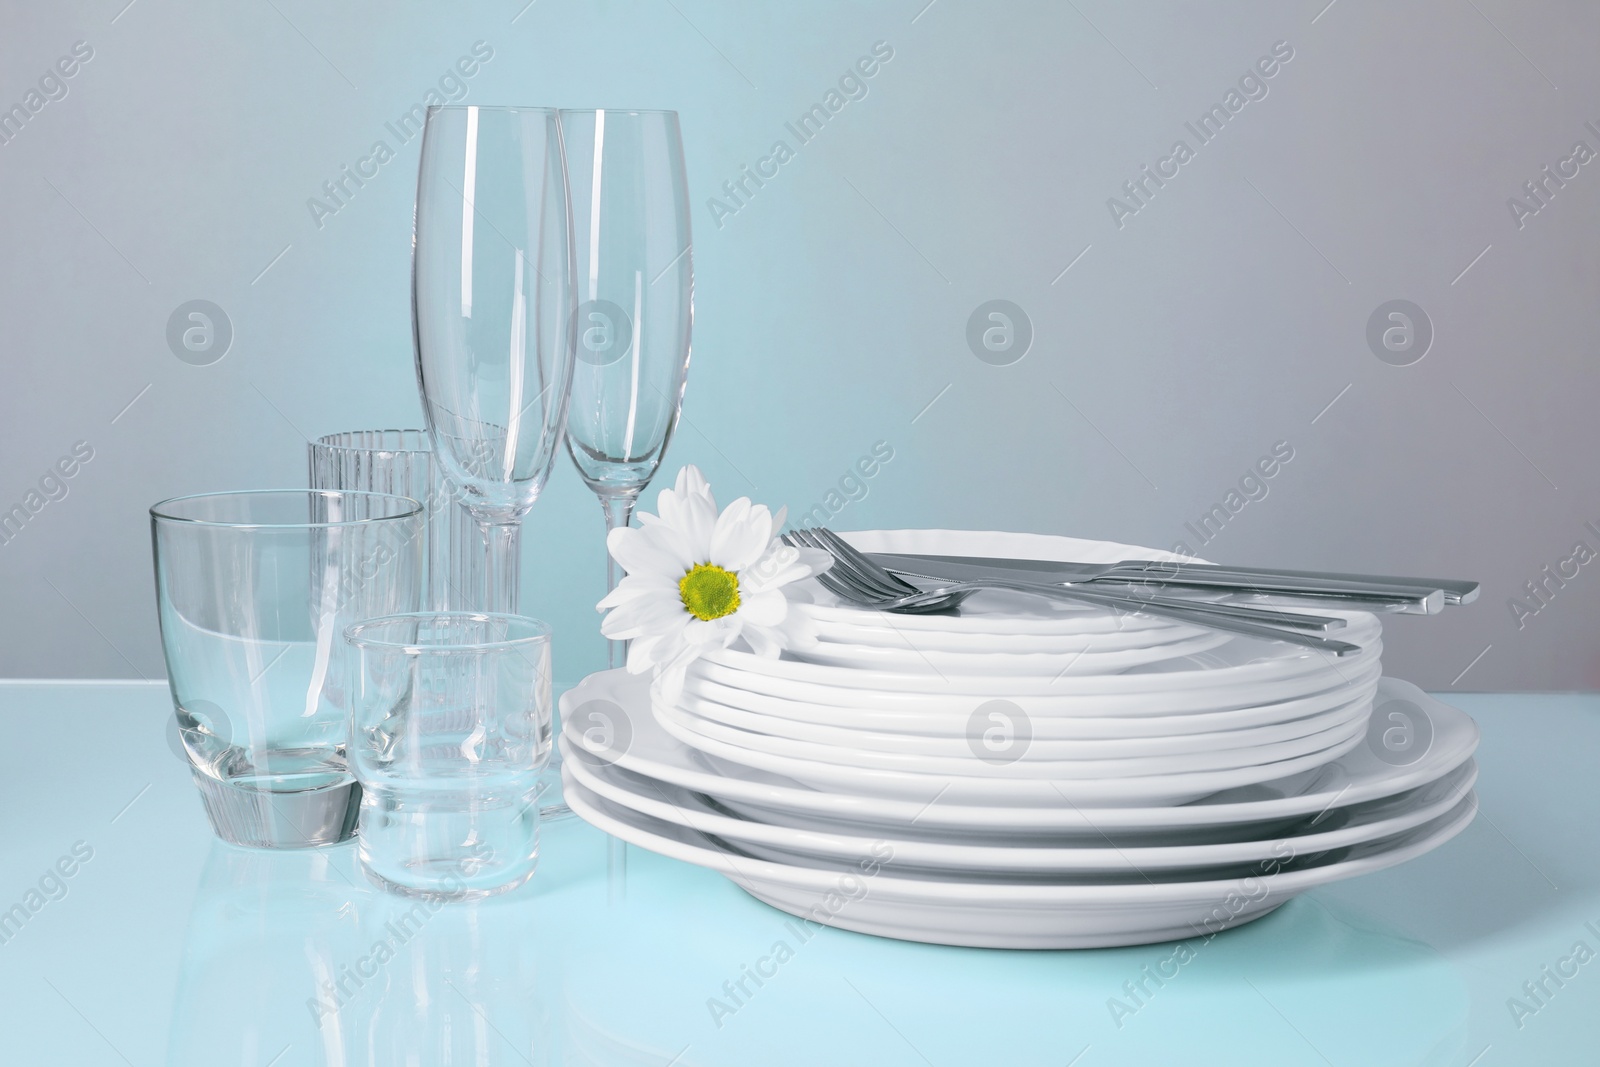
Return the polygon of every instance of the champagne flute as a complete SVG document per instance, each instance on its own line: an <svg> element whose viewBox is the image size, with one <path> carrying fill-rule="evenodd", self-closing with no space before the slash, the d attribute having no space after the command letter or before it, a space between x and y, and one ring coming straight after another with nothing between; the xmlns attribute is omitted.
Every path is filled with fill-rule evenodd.
<svg viewBox="0 0 1600 1067"><path fill-rule="evenodd" d="M544 487L566 419L573 364L572 229L559 115L556 109L454 105L428 108L421 151L413 249L413 314L419 387L435 456L476 521L483 540L485 566L478 610L509 613L517 611L521 521Z"/></svg>
<svg viewBox="0 0 1600 1067"><path fill-rule="evenodd" d="M576 357L566 443L581 476L601 500L608 531L628 525L638 497L657 472L680 415L689 359L693 301L693 265L688 196L678 114L672 111L612 110L562 111L574 221L577 302ZM625 642L610 642L610 667L621 666ZM618 582L617 567L608 555L607 592Z"/></svg>
<svg viewBox="0 0 1600 1067"><path fill-rule="evenodd" d="M608 531L628 525L638 497L657 472L680 415L690 353L693 300L693 263L688 194L678 115L672 111L626 110L562 110L575 234L576 356L566 442L581 477L600 499ZM626 851L615 841L608 856L613 892L622 884ZM609 666L619 667L625 655L625 641L608 641ZM617 566L607 552L607 592L619 581Z"/></svg>

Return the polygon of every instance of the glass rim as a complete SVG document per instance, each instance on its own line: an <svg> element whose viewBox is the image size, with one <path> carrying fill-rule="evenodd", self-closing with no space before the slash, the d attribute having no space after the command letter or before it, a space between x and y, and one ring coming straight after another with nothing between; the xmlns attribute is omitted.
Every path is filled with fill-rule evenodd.
<svg viewBox="0 0 1600 1067"><path fill-rule="evenodd" d="M542 620L519 614L463 610L396 613L359 621L346 627L342 635L347 643L361 650L388 651L410 656L464 654L474 655L529 647L549 642L553 634L550 625ZM407 623L441 619L457 619L483 622L498 621L516 625L533 631L522 636L480 641L450 641L422 643L368 636L365 631Z"/></svg>
<svg viewBox="0 0 1600 1067"><path fill-rule="evenodd" d="M321 452L344 452L370 454L432 454L431 442L427 430L416 428L382 428L342 431L321 436L310 443L312 449ZM364 446L353 442L365 435L417 435L422 447L412 448L400 447L396 448Z"/></svg>
<svg viewBox="0 0 1600 1067"><path fill-rule="evenodd" d="M629 108L559 108L561 114L584 115L591 115L603 112L627 115L650 116L670 116L674 118L679 118L679 112L673 109Z"/></svg>
<svg viewBox="0 0 1600 1067"><path fill-rule="evenodd" d="M162 500L148 508L152 520L209 528L294 530L350 527L413 518L424 514L424 505L412 498L395 494L348 490L290 489L239 490L183 495ZM210 519L170 513L170 506L189 502L228 497L253 498L289 495L330 497L373 498L402 501L411 506L383 516L319 521L280 522Z"/></svg>
<svg viewBox="0 0 1600 1067"><path fill-rule="evenodd" d="M559 115L561 109L547 106L519 105L494 105L459 103L447 103L449 104L427 105L426 114L445 111L465 111L471 109L488 112L501 113L513 113L520 112L551 115Z"/></svg>

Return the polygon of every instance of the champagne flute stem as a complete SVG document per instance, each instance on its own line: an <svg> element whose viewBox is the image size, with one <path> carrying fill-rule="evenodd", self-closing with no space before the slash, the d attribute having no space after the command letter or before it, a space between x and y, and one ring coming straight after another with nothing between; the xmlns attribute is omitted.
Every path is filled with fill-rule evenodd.
<svg viewBox="0 0 1600 1067"><path fill-rule="evenodd" d="M608 540L611 530L629 527L637 498L635 494L626 494L600 497L605 516ZM624 665L626 657L627 642L619 640L610 640L608 644L608 667L615 669ZM608 594L615 589L621 578L620 568L608 549L606 553Z"/></svg>
<svg viewBox="0 0 1600 1067"><path fill-rule="evenodd" d="M617 838L608 836L607 859L608 902L614 905L625 899L627 879L627 843ZM608 542L611 531L629 526L637 498L635 494L627 494L600 497L606 522ZM608 640L608 666L613 669L624 666L626 660L627 642L622 640ZM611 555L608 548L606 553L607 569L607 594L615 589L622 576L617 562Z"/></svg>
<svg viewBox="0 0 1600 1067"><path fill-rule="evenodd" d="M481 610L491 612L516 613L518 609L520 580L520 545L521 521L498 522L479 519L479 527L484 543L485 556L483 600Z"/></svg>

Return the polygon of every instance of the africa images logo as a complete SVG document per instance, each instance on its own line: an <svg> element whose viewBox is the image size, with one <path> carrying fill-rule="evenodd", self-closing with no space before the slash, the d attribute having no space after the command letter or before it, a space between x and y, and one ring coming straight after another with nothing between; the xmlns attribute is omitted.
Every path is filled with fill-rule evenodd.
<svg viewBox="0 0 1600 1067"><path fill-rule="evenodd" d="M87 41L79 40L72 45L70 54L61 56L37 79L36 88L29 88L20 101L6 109L0 104L0 146L9 144L20 135L25 126L44 110L48 104L66 99L70 91L70 82L95 55L93 47Z"/></svg>
<svg viewBox="0 0 1600 1067"><path fill-rule="evenodd" d="M1112 221L1120 231L1126 219L1140 212L1169 181L1177 177L1183 166L1195 158L1199 147L1209 144L1249 102L1263 100L1269 93L1269 81L1296 55L1293 48L1286 40L1273 43L1269 54L1261 56L1225 93L1220 103L1214 104L1195 120L1183 125L1196 142L1192 146L1187 138L1180 138L1174 142L1168 154L1158 159L1153 170L1149 164L1141 166L1139 175L1121 186L1125 199L1113 196L1105 202Z"/></svg>
<svg viewBox="0 0 1600 1067"><path fill-rule="evenodd" d="M314 196L307 199L306 204L312 220L319 230L325 226L326 219L342 210L367 183L379 175L382 167L397 156L397 146L404 147L422 133L428 108L464 100L469 92L468 80L476 75L494 56L494 49L480 39L472 44L469 55L463 55L427 89L422 100L415 103L395 120L384 124L396 145L383 138L376 140L365 154L356 160L353 167L348 164L342 165L337 175L322 184L322 197Z"/></svg>
<svg viewBox="0 0 1600 1067"><path fill-rule="evenodd" d="M767 154L756 161L753 171L749 164L741 164L738 175L722 184L724 199L713 196L706 203L718 230L723 229L724 220L740 212L765 184L779 175L781 167L796 157L799 148L816 138L831 119L841 113L849 102L863 100L869 93L869 82L894 56L894 49L886 40L873 43L870 55L862 55L837 79L837 88L829 88L820 102L814 104L793 122L785 123L785 128L795 138L792 146L786 138L775 140Z"/></svg>

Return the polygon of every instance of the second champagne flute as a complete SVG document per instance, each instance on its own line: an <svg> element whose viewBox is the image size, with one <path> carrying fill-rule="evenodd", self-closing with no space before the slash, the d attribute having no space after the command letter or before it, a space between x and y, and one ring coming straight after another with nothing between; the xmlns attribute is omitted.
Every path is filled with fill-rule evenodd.
<svg viewBox="0 0 1600 1067"><path fill-rule="evenodd" d="M628 526L637 498L655 475L679 418L689 361L693 306L693 257L684 156L676 111L602 109L561 111L575 233L576 357L567 430L567 447L583 480L600 498L608 531ZM559 753L547 773L552 815L559 806ZM626 643L608 642L609 667L621 667ZM616 562L607 554L607 593L619 580Z"/></svg>
<svg viewBox="0 0 1600 1067"><path fill-rule="evenodd" d="M574 221L577 302L576 357L567 433L567 447L583 479L602 501L608 530L628 525L637 497L655 475L679 418L689 361L693 306L693 257L683 149L676 112L628 110L562 111ZM610 667L621 666L622 642L611 642ZM608 558L608 593L618 581L615 563Z"/></svg>

